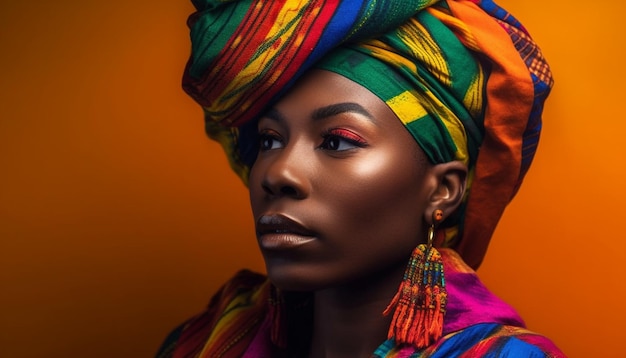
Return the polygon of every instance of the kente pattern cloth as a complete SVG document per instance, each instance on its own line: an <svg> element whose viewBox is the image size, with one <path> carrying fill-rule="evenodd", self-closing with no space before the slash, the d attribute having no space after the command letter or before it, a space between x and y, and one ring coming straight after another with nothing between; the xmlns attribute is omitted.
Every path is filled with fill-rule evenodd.
<svg viewBox="0 0 626 358"><path fill-rule="evenodd" d="M418 358L422 357L437 358L464 357L564 357L565 355L556 348L553 343L538 335L523 328L517 327L500 325L495 323L480 323L444 337L436 344L417 352L412 348L406 348L397 347L391 339L387 341L377 348L372 358Z"/></svg>
<svg viewBox="0 0 626 358"><path fill-rule="evenodd" d="M432 345L421 350L408 346L397 346L392 339L383 342L372 354L372 358L427 357L494 357L498 356L525 357L566 357L548 338L526 329L524 323L515 310L490 292L480 281L474 271L466 265L456 252L442 248L449 294L448 310L444 319L444 336ZM157 354L158 358L222 357L226 358L239 357L257 358L262 357L283 357L288 355L273 344L270 334L274 323L270 317L269 293L271 286L264 276L248 271L241 271L214 296L205 312L185 323L171 333Z"/></svg>
<svg viewBox="0 0 626 358"><path fill-rule="evenodd" d="M191 31L192 52L183 77L183 88L203 107L207 133L224 147L233 168L245 182L256 155L257 144L255 119L282 97L308 69L321 68L337 72L363 85L383 99L410 131L433 164L459 160L469 165L468 192L460 209L443 224L447 227L439 245L456 249L469 265L476 268L480 265L495 227L506 206L516 193L535 153L541 127L541 115L544 101L553 83L550 70L539 49L523 26L510 14L490 0L444 0L400 1L396 0L296 1L196 0L194 4L198 10L188 20Z"/></svg>
<svg viewBox="0 0 626 358"><path fill-rule="evenodd" d="M270 283L264 276L243 269L232 279L225 284L213 297L206 312L181 326L179 331L172 332L156 357L204 357L208 358L221 357L239 357L244 353L251 338L255 333L268 311Z"/></svg>

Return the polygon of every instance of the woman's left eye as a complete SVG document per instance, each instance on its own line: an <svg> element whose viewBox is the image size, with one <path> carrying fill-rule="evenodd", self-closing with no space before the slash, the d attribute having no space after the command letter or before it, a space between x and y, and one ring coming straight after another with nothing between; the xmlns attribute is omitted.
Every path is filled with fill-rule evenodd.
<svg viewBox="0 0 626 358"><path fill-rule="evenodd" d="M326 150L335 151L344 151L353 149L360 148L367 146L366 142L362 138L356 134L348 130L342 129L332 129L323 135L323 142L319 147Z"/></svg>
<svg viewBox="0 0 626 358"><path fill-rule="evenodd" d="M269 151L269 150L282 148L284 145L281 140L278 134L274 131L264 130L259 133L259 150L262 151Z"/></svg>

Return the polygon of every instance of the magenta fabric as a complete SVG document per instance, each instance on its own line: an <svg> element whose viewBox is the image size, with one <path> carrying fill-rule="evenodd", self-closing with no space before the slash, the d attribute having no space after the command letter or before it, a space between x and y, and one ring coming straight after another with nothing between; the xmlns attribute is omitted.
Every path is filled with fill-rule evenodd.
<svg viewBox="0 0 626 358"><path fill-rule="evenodd" d="M465 264L455 251L448 249L440 249L444 262L444 266L448 299L444 321L443 335L460 330L478 323L497 323L510 326L525 327L525 323L516 311L509 305L488 290L480 280L475 272Z"/></svg>
<svg viewBox="0 0 626 358"><path fill-rule="evenodd" d="M450 249L440 249L443 258L446 281L446 287L448 291L448 303L444 320L443 336L458 331L479 323L495 323L508 326L525 327L523 320L513 308L488 290L480 280L475 272L467 266L456 252ZM273 345L270 338L271 324L270 319L267 315L243 357L248 358L269 357L273 355ZM414 348L408 346L406 350L401 350L395 358L408 357L415 352Z"/></svg>

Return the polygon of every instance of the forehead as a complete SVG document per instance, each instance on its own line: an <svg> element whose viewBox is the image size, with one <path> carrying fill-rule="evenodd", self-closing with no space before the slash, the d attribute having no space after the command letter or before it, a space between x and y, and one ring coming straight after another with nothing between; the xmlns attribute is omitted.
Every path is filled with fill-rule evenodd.
<svg viewBox="0 0 626 358"><path fill-rule="evenodd" d="M336 103L355 103L366 109L373 114L380 114L381 110L388 107L382 100L366 88L355 82L341 75L325 70L314 69L309 71L303 78L299 80L296 85L273 107L281 111L300 111L304 108L315 108L324 107Z"/></svg>

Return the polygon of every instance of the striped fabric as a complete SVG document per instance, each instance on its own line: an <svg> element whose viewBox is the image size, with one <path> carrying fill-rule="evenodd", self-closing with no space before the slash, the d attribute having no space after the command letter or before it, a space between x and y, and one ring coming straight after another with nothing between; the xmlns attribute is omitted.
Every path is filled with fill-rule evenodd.
<svg viewBox="0 0 626 358"><path fill-rule="evenodd" d="M438 0L399 1L395 0L354 0L334 1L322 0L304 1L282 0L266 2L249 0L195 0L194 4L197 10L187 21L191 31L192 52L183 75L183 89L201 105L204 111L207 134L223 146L234 171L247 183L250 166L255 158L256 142L240 141L240 127L254 119L294 84L299 77L317 61L342 42L368 38L399 26L416 12Z"/></svg>
<svg viewBox="0 0 626 358"><path fill-rule="evenodd" d="M193 51L184 72L183 87L204 109L207 134L222 144L235 170L246 183L249 170L256 157L255 119L285 93L309 68L318 67L332 70L360 83L385 100L415 138L434 164L459 159L469 165L471 190L457 214L448 220L444 244L457 250L473 268L480 265L495 227L506 206L516 193L531 162L538 142L544 101L552 85L550 70L539 49L519 21L490 0L432 0L410 1L387 0L305 1L198 0L193 2L198 11L189 18Z"/></svg>
<svg viewBox="0 0 626 358"><path fill-rule="evenodd" d="M170 333L157 353L156 358L180 358L203 357L207 358L226 357L240 357L247 349L251 339L256 333L268 310L270 285L265 276L248 271L243 270L225 284L214 296L205 312L189 320Z"/></svg>
<svg viewBox="0 0 626 358"><path fill-rule="evenodd" d="M417 352L413 347L397 347L392 340L385 341L375 352L371 358L420 358L424 357L435 358L468 357L521 357L554 358L566 357L553 343L544 337L521 327L507 326L494 323L484 323L474 325L441 338L436 344Z"/></svg>
<svg viewBox="0 0 626 358"><path fill-rule="evenodd" d="M191 29L192 55L184 75L184 88L204 109L208 120L217 122L224 126L238 126L257 116L276 95L292 85L294 81L314 63L336 46L345 41L363 39L397 27L417 11L437 1L435 0L407 1L380 0L376 1L357 0L337 1L314 0L310 1L224 1L206 0L193 2L198 11L190 17L188 23Z"/></svg>
<svg viewBox="0 0 626 358"><path fill-rule="evenodd" d="M488 356L501 352L535 353L539 356L558 357L564 356L546 339L522 329L521 319L483 287L464 261L475 269L480 265L495 227L505 207L516 193L533 158L539 138L543 105L553 83L550 70L539 49L519 21L490 0L314 0L308 1L192 0L197 10L187 21L191 31L192 50L183 78L183 89L203 107L207 134L224 147L233 168L245 183L256 156L257 141L255 120L285 94L303 74L312 68L321 68L339 73L365 87L385 101L407 128L433 164L456 160L467 163L470 173L469 191L459 212L447 222L446 235L440 235L439 243L454 249L463 259L442 249L450 259L445 262L450 300L444 320L444 338L422 352L395 346L392 340L380 346L373 357ZM269 296L272 287L263 276L244 271L223 287L204 313L186 323L173 333L160 352L160 357L278 357L285 352L272 344L271 333L278 327L270 318Z"/></svg>
<svg viewBox="0 0 626 358"><path fill-rule="evenodd" d="M549 339L526 329L523 322L515 310L490 292L480 281L474 271L452 250L444 248L441 252L446 268L447 285L449 293L448 309L444 319L444 336L434 344L421 350L408 346L397 346L393 340L384 341L373 353L372 358L463 357L544 357L559 358L565 356ZM286 350L276 345L271 337L276 328L284 333L288 328L283 325L276 327L269 298L272 287L264 276L248 271L241 271L214 296L205 312L193 318L173 331L165 341L157 354L156 358L233 358L237 357L256 358L274 358L300 356L307 353L288 354ZM311 305L299 305L297 309L288 312L311 311ZM302 327L295 327L294 332L308 332ZM305 341L311 337L299 337Z"/></svg>
<svg viewBox="0 0 626 358"><path fill-rule="evenodd" d="M540 131L542 106L552 84L550 71L538 48L518 21L492 2L450 1L435 4L419 12L401 26L379 37L354 44L344 44L319 62L316 67L336 72L364 86L384 100L409 130L433 164L457 160L465 163L470 169L466 199L457 214L448 220L443 241L438 245L456 248L471 266L478 268L497 223L506 206L516 193L535 153Z"/></svg>

